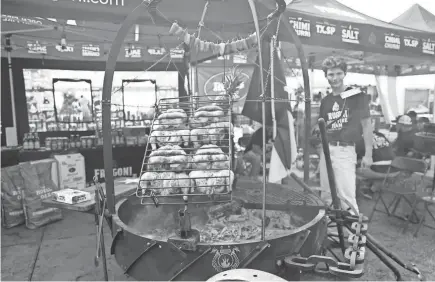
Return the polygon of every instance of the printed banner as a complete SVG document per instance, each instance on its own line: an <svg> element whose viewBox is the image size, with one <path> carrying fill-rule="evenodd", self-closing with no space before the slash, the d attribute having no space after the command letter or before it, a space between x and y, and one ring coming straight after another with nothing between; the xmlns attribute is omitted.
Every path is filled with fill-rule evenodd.
<svg viewBox="0 0 435 282"><path fill-rule="evenodd" d="M233 109L235 113L240 113L243 107L247 94L254 69L254 66L239 65L232 68L217 67L209 66L202 66L198 68L198 90L199 95L212 102L217 98L212 96L217 95L225 95L225 84L232 80L237 76L240 82L234 94L234 105Z"/></svg>

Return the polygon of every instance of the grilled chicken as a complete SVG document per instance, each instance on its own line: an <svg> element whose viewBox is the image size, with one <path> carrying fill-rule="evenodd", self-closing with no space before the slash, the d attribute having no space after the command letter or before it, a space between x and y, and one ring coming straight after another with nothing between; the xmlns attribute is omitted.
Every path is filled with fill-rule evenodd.
<svg viewBox="0 0 435 282"><path fill-rule="evenodd" d="M207 130L203 128L195 128L190 131L190 139L192 143L194 148L196 149L201 147L203 138L207 135Z"/></svg>
<svg viewBox="0 0 435 282"><path fill-rule="evenodd" d="M231 186L234 180L234 174L232 171L228 170L220 170L222 171L213 172L211 176L208 180L208 185L212 187L212 193L221 193L230 192L231 190L230 184Z"/></svg>
<svg viewBox="0 0 435 282"><path fill-rule="evenodd" d="M194 187L196 193L207 194L209 195L212 194L212 188L208 186L208 179L212 174L213 173L209 171L204 171L198 170L190 172L189 176L191 180L191 186Z"/></svg>

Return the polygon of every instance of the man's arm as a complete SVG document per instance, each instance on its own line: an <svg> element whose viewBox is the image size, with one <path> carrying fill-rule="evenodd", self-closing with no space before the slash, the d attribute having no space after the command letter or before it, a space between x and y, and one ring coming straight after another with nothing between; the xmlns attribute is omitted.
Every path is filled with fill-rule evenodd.
<svg viewBox="0 0 435 282"><path fill-rule="evenodd" d="M372 158L372 147L373 131L371 119L370 117L366 118L361 119L361 123L363 131L363 136L365 147L365 157Z"/></svg>

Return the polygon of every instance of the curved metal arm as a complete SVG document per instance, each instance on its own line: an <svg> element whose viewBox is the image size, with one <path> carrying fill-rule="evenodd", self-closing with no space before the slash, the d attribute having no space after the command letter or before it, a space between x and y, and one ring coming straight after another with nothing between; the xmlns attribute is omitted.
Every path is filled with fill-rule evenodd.
<svg viewBox="0 0 435 282"><path fill-rule="evenodd" d="M112 157L111 119L111 100L112 88L114 73L118 57L125 38L133 25L145 10L149 4L147 2L143 1L140 5L135 8L127 17L119 29L111 47L106 64L103 86L102 101L102 120L103 142L103 156L105 175L106 192L108 209L110 214L115 214L115 202L114 187Z"/></svg>

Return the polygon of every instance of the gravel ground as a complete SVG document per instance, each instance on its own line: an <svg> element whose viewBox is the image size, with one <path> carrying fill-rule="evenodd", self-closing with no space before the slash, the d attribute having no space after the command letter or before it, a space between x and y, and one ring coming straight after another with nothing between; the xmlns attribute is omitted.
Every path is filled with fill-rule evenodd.
<svg viewBox="0 0 435 282"><path fill-rule="evenodd" d="M419 270L425 275L427 281L435 281L435 230L427 227L422 227L419 232L417 238L413 237L415 229L415 225L410 226L407 233L402 234L403 225L404 221L394 217L389 217L385 214L381 212L376 212L369 226L368 232L382 245L390 251L397 255L402 261L409 264L414 263ZM392 271L385 266L375 254L368 250L366 255L365 264L365 272L362 277L354 280L365 281L394 281L396 279ZM368 215L374 204L374 200L359 199L359 205L361 210L364 214ZM401 274L404 281L418 281L417 275L413 274L394 263L397 267ZM316 275L305 275L302 280L344 280L334 277L324 277ZM427 224L435 227L435 223L428 219Z"/></svg>

